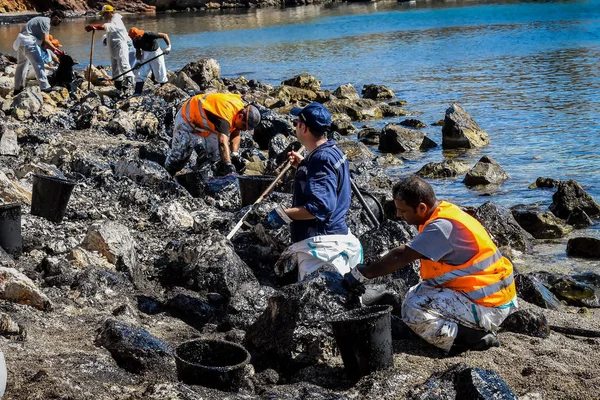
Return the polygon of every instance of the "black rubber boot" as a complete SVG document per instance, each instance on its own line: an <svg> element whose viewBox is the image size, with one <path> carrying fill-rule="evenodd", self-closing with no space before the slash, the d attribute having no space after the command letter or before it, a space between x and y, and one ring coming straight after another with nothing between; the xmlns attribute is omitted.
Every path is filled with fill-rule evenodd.
<svg viewBox="0 0 600 400"><path fill-rule="evenodd" d="M135 87L134 95L141 95L143 90L144 84L144 82L136 82Z"/></svg>
<svg viewBox="0 0 600 400"><path fill-rule="evenodd" d="M490 332L471 328L458 324L458 331L452 347L448 355L456 355L468 350L483 351L493 347L499 347L500 343L495 334Z"/></svg>
<svg viewBox="0 0 600 400"><path fill-rule="evenodd" d="M115 81L114 84L116 89L118 90L122 90L123 86L123 81Z"/></svg>

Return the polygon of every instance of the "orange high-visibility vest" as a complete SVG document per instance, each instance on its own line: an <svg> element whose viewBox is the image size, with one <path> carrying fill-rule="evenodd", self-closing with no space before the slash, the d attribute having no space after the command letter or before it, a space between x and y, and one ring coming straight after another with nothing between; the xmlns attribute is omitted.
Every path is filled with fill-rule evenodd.
<svg viewBox="0 0 600 400"><path fill-rule="evenodd" d="M502 255L483 226L477 220L461 210L457 206L442 200L439 205L429 219L423 225L419 226L419 232L423 231L424 227L433 220L441 218L455 221L469 230L474 237L478 246L478 253L463 265L452 265L442 262L435 262L431 260L421 259L420 276L429 283L435 286L453 289L462 292L473 302L484 306L495 307L503 305L511 301L517 295L514 282L513 267L510 261Z"/></svg>
<svg viewBox="0 0 600 400"><path fill-rule="evenodd" d="M216 130L214 124L208 120L205 110L228 121L231 126L229 134L236 130L234 120L239 111L244 109L245 106L239 94L231 94L215 93L213 94L200 94L193 97L184 103L182 107L182 116L185 122L197 133L203 137L207 137L211 134L220 134Z"/></svg>

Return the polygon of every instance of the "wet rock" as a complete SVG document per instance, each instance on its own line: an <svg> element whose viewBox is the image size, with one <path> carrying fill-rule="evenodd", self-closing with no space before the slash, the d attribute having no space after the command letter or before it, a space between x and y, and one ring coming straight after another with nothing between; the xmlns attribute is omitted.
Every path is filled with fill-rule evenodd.
<svg viewBox="0 0 600 400"><path fill-rule="evenodd" d="M294 129L291 123L291 117L285 117L281 115L263 107L258 107L261 114L261 123L254 129L253 138L262 150L267 150L271 139L278 134L282 134L286 136L293 135Z"/></svg>
<svg viewBox="0 0 600 400"><path fill-rule="evenodd" d="M382 111L383 117L390 118L401 116L405 116L410 114L410 112L398 107L396 107L386 103L379 103L379 106Z"/></svg>
<svg viewBox="0 0 600 400"><path fill-rule="evenodd" d="M360 379L353 388L357 390L360 399L382 399L405 398L398 395L405 392L408 385L412 382L421 380L422 378L412 374L390 368L386 370L376 371Z"/></svg>
<svg viewBox="0 0 600 400"><path fill-rule="evenodd" d="M170 102L182 102L190 96L186 92L175 85L170 83L165 84L160 86L154 90L153 94L164 99L165 101Z"/></svg>
<svg viewBox="0 0 600 400"><path fill-rule="evenodd" d="M400 126L392 124L388 124L382 130L379 142L379 150L383 152L396 153L414 151L424 151L437 146L432 140L427 137L424 133L400 127Z"/></svg>
<svg viewBox="0 0 600 400"><path fill-rule="evenodd" d="M356 90L352 84L346 84L338 87L333 93L334 96L339 99L355 100L359 100L359 96Z"/></svg>
<svg viewBox="0 0 600 400"><path fill-rule="evenodd" d="M498 206L491 202L487 202L477 208L473 216L480 221L491 236L498 247L507 246L523 252L530 252L532 247L531 242L531 235L524 230L517 222L510 211L504 207Z"/></svg>
<svg viewBox="0 0 600 400"><path fill-rule="evenodd" d="M228 240L218 232L212 231L207 231L200 237L188 237L180 241L171 241L166 247L164 255L157 263L159 271L159 277L164 285L171 286L179 286L202 293L216 292L230 299L244 284L252 284L258 286L256 279L246 264L241 260Z"/></svg>
<svg viewBox="0 0 600 400"><path fill-rule="evenodd" d="M534 188L554 188L559 186L560 180L553 179L551 178L539 177L535 180L537 181L529 186L529 188L533 189Z"/></svg>
<svg viewBox="0 0 600 400"><path fill-rule="evenodd" d="M558 310L562 309L562 305L560 301L535 275L529 274L526 275L522 274L516 274L515 279L515 283L518 296L524 300L540 307L553 310Z"/></svg>
<svg viewBox="0 0 600 400"><path fill-rule="evenodd" d="M599 290L595 287L585 282L580 282L569 276L562 276L553 282L550 290L560 298L566 301L570 305L577 306L600 307L599 294Z"/></svg>
<svg viewBox="0 0 600 400"><path fill-rule="evenodd" d="M266 369L259 373L255 374L252 378L257 393L261 393L270 387L275 385L279 382L280 378L279 374L275 370L271 369Z"/></svg>
<svg viewBox="0 0 600 400"><path fill-rule="evenodd" d="M144 137L151 138L157 137L160 132L159 125L159 119L152 113L143 111L141 112L136 112L133 116L133 120L135 127L135 133Z"/></svg>
<svg viewBox="0 0 600 400"><path fill-rule="evenodd" d="M510 177L502 167L492 158L488 156L484 156L468 171L463 181L464 184L469 187L480 185L496 184L497 185L502 183L510 178Z"/></svg>
<svg viewBox="0 0 600 400"><path fill-rule="evenodd" d="M7 76L0 76L0 97L7 97L7 95L13 92L14 84L14 78L11 78Z"/></svg>
<svg viewBox="0 0 600 400"><path fill-rule="evenodd" d="M389 88L383 85L368 84L363 86L362 90L362 94L364 98L368 99L379 100L391 99L395 97L394 92Z"/></svg>
<svg viewBox="0 0 600 400"><path fill-rule="evenodd" d="M309 103L317 99L317 95L314 91L291 86L282 85L269 92L269 95L277 99L284 100L287 102L294 102L298 101L302 102Z"/></svg>
<svg viewBox="0 0 600 400"><path fill-rule="evenodd" d="M443 178L447 178L459 176L466 173L470 168L467 164L457 160L452 159L450 160L445 160L439 163L433 162L428 163L423 166L416 174L421 177L439 179Z"/></svg>
<svg viewBox="0 0 600 400"><path fill-rule="evenodd" d="M0 125L0 156L18 156L20 149L17 139L17 133L13 130L3 124L4 125Z"/></svg>
<svg viewBox="0 0 600 400"><path fill-rule="evenodd" d="M361 121L371 119L381 119L383 116L382 110L375 101L368 99L350 100L342 99L327 101L324 105L331 114L346 114L353 120Z"/></svg>
<svg viewBox="0 0 600 400"><path fill-rule="evenodd" d="M576 209L570 213L566 221L566 223L574 227L579 229L595 225L591 219L586 212L580 209Z"/></svg>
<svg viewBox="0 0 600 400"><path fill-rule="evenodd" d="M199 211L195 211L191 213L194 220L193 229L195 233L203 233L212 230L225 230L231 222L232 218L232 213L221 212L213 208L207 207Z"/></svg>
<svg viewBox="0 0 600 400"><path fill-rule="evenodd" d="M161 204L153 215L153 218L163 223L168 229L184 229L193 227L194 223L194 219L190 212L187 211L180 202L174 200L165 204Z"/></svg>
<svg viewBox="0 0 600 400"><path fill-rule="evenodd" d="M246 330L253 324L254 324L267 308L270 297L275 296L276 290L269 286L260 286L259 288L253 283L243 285L229 300L227 307L227 314L226 319L228 326L239 329Z"/></svg>
<svg viewBox="0 0 600 400"><path fill-rule="evenodd" d="M342 135L345 136L352 134L357 130L355 126L351 123L349 119L348 120L341 118L337 118L339 119L334 119L331 126L331 130L337 132Z"/></svg>
<svg viewBox="0 0 600 400"><path fill-rule="evenodd" d="M345 141L341 142L338 142L337 145L338 148L343 151L347 158L350 162L360 160L371 160L375 158L375 154L364 144L359 142L351 141Z"/></svg>
<svg viewBox="0 0 600 400"><path fill-rule="evenodd" d="M103 173L110 170L110 166L102 160L97 159L90 155L80 152L76 152L73 157L71 164L72 171L80 174L87 177L92 177Z"/></svg>
<svg viewBox="0 0 600 400"><path fill-rule="evenodd" d="M40 310L49 311L53 308L50 301L36 286L33 281L22 273L13 268L0 267L0 299L7 300L13 302L30 306Z"/></svg>
<svg viewBox="0 0 600 400"><path fill-rule="evenodd" d="M550 335L550 328L547 320L544 314L538 311L527 309L529 310L518 310L507 317L502 324L501 327L505 330L530 336L544 338L548 338Z"/></svg>
<svg viewBox="0 0 600 400"><path fill-rule="evenodd" d="M201 91L201 87L184 72L179 72L177 75L173 75L169 80L170 83L183 90L187 92L190 91L195 93Z"/></svg>
<svg viewBox="0 0 600 400"><path fill-rule="evenodd" d="M217 311L195 292L180 288L176 288L168 295L168 299L166 303L166 307L171 315L181 320L198 330L202 330L205 324L214 321L217 315Z"/></svg>
<svg viewBox="0 0 600 400"><path fill-rule="evenodd" d="M22 121L37 115L37 114L41 109L43 105L43 100L41 91L39 86L34 86L23 89L23 91L13 98L11 105L11 115L15 118Z"/></svg>
<svg viewBox="0 0 600 400"><path fill-rule="evenodd" d="M559 219L555 217L552 213L547 211L541 212L526 210L513 210L512 215L521 227L531 234L535 239L547 239L563 237L572 231L572 228L566 225Z"/></svg>
<svg viewBox="0 0 600 400"><path fill-rule="evenodd" d="M67 130L75 129L77 125L75 120L70 112L62 111L56 111L48 116L41 120L54 127Z"/></svg>
<svg viewBox="0 0 600 400"><path fill-rule="evenodd" d="M600 259L600 240L595 238L589 237L579 237L570 239L567 243L567 247L566 252L568 256L573 257L577 257L595 259Z"/></svg>
<svg viewBox="0 0 600 400"><path fill-rule="evenodd" d="M131 179L135 182L148 185L159 185L166 181L172 181L172 178L167 171L158 164L152 161L146 160L137 160L126 157L122 157L118 162L115 169L115 175L119 177L126 177Z"/></svg>
<svg viewBox="0 0 600 400"><path fill-rule="evenodd" d="M446 111L442 133L442 146L444 149L467 148L479 148L489 145L489 137L462 107L454 103Z"/></svg>
<svg viewBox="0 0 600 400"><path fill-rule="evenodd" d="M209 87L213 84L213 81L219 79L221 70L217 60L208 58L202 58L200 60L187 64L181 71L190 77L193 81L197 83L201 90L203 90Z"/></svg>
<svg viewBox="0 0 600 400"><path fill-rule="evenodd" d="M141 146L139 150L139 159L146 159L157 163L162 166L164 165L170 149L169 145L165 142L161 140L155 140Z"/></svg>
<svg viewBox="0 0 600 400"><path fill-rule="evenodd" d="M138 373L153 372L164 377L174 374L174 361L169 346L163 341L153 336L145 329L125 323L113 318L108 318L103 324L95 341L96 346L100 346L107 349L120 367L132 373Z"/></svg>
<svg viewBox="0 0 600 400"><path fill-rule="evenodd" d="M577 210L583 211L589 216L593 217L600 214L600 205L574 180L567 180L559 183L557 192L552 197L553 202L550 206L550 210L558 217L562 219L568 219L571 213Z"/></svg>
<svg viewBox="0 0 600 400"><path fill-rule="evenodd" d="M361 130L358 134L358 139L359 141L368 145L377 145L380 143L380 139L381 131L375 128L369 127Z"/></svg>
<svg viewBox="0 0 600 400"><path fill-rule="evenodd" d="M515 400L518 398L496 372L479 368L472 368L462 363L453 366L443 372L434 373L426 382L410 391L407 395L407 399L414 400L437 399L446 399L450 400L459 399L490 399Z"/></svg>
<svg viewBox="0 0 600 400"><path fill-rule="evenodd" d="M277 366L282 369L292 368L296 365L309 365L326 358L332 357L336 348L330 325L326 323L327 319L345 309L346 293L341 284L342 278L338 272L318 272L310 275L305 281L284 287L276 294L269 299L268 307L253 325L248 328L246 336L246 345L248 349L256 358L258 364L264 364L272 367Z"/></svg>
<svg viewBox="0 0 600 400"><path fill-rule="evenodd" d="M282 85L285 85L313 91L320 91L321 87L320 86L321 82L311 75L306 73L301 74L289 79L282 82Z"/></svg>
<svg viewBox="0 0 600 400"><path fill-rule="evenodd" d="M9 178L4 172L0 171L0 197L4 202L9 203L15 202L28 205L31 204L31 193L22 187L14 180Z"/></svg>
<svg viewBox="0 0 600 400"><path fill-rule="evenodd" d="M421 121L416 119L410 118L411 119L406 119L400 122L400 125L405 126L416 129L422 129L427 127L427 124L426 124Z"/></svg>
<svg viewBox="0 0 600 400"><path fill-rule="evenodd" d="M114 221L102 221L93 224L89 227L81 247L91 251L96 251L106 258L109 262L116 266L117 270L126 273L134 284L140 285L142 281L142 272L138 266L136 250L135 251L136 243L126 226Z"/></svg>
<svg viewBox="0 0 600 400"><path fill-rule="evenodd" d="M273 386L261 394L261 399L266 400L295 400L299 399L322 400L347 400L351 399L347 395L338 393L319 386L304 382L300 382L295 384Z"/></svg>
<svg viewBox="0 0 600 400"><path fill-rule="evenodd" d="M276 134L269 142L268 150L269 152L269 158L274 159L278 158L280 154L284 153L289 145L290 144L287 137L281 134Z"/></svg>

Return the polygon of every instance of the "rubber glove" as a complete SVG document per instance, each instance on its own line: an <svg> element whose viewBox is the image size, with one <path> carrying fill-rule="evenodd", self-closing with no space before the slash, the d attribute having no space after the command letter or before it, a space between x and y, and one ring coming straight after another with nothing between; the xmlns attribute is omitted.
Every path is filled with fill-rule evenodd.
<svg viewBox="0 0 600 400"><path fill-rule="evenodd" d="M246 162L244 158L240 156L238 152L231 152L230 154L230 158L233 165L235 166L238 173L243 173L246 168Z"/></svg>
<svg viewBox="0 0 600 400"><path fill-rule="evenodd" d="M237 174L237 171L234 165L230 162L222 162L220 161L217 166L216 171L216 175L221 176L225 176L230 175Z"/></svg>
<svg viewBox="0 0 600 400"><path fill-rule="evenodd" d="M53 51L54 54L60 57L60 56L64 56L65 54L65 52L56 48Z"/></svg>
<svg viewBox="0 0 600 400"><path fill-rule="evenodd" d="M363 264L359 264L354 268L352 268L349 272L344 275L342 284L347 290L361 296L365 291L364 283L369 280L362 274L361 270L367 267Z"/></svg>
<svg viewBox="0 0 600 400"><path fill-rule="evenodd" d="M171 50L171 46L170 45L164 49L163 52L166 56L167 55L169 54Z"/></svg>
<svg viewBox="0 0 600 400"><path fill-rule="evenodd" d="M272 229L278 229L284 225L288 225L293 221L285 212L285 210L279 205L269 213L267 218L266 225Z"/></svg>
<svg viewBox="0 0 600 400"><path fill-rule="evenodd" d="M98 30L103 28L103 24L89 24L91 25L87 25L85 28L86 31L89 32L93 30Z"/></svg>

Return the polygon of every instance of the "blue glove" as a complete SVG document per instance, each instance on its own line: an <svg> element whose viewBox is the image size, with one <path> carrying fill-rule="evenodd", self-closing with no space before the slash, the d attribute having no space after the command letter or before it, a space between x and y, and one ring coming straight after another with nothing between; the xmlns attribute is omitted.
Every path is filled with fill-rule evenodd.
<svg viewBox="0 0 600 400"><path fill-rule="evenodd" d="M289 225L292 221L290 217L286 214L284 209L279 205L269 213L266 223L267 226L272 229L278 229L284 225Z"/></svg>
<svg viewBox="0 0 600 400"><path fill-rule="evenodd" d="M344 275L342 283L343 287L349 291L357 295L361 295L365 293L365 288L364 283L369 280L361 273L361 269L367 268L365 264L359 264L354 268L352 268L349 272Z"/></svg>

